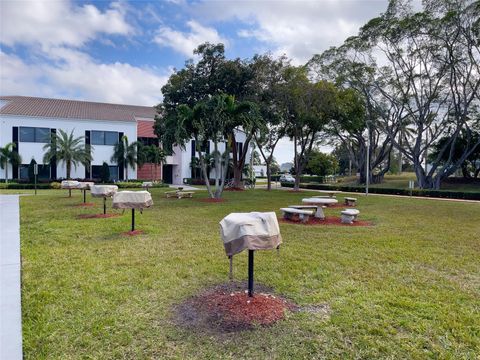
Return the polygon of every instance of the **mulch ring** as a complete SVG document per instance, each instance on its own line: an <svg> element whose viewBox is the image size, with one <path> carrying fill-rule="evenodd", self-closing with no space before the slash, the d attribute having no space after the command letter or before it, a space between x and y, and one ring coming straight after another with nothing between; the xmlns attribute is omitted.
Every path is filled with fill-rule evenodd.
<svg viewBox="0 0 480 360"><path fill-rule="evenodd" d="M245 189L237 187L228 187L230 188L225 188L224 191L245 191Z"/></svg>
<svg viewBox="0 0 480 360"><path fill-rule="evenodd" d="M197 200L201 202L212 203L217 203L226 202L226 199L220 198L219 199L213 198L202 198L204 199L199 199Z"/></svg>
<svg viewBox="0 0 480 360"><path fill-rule="evenodd" d="M134 231L123 232L122 235L125 236L135 236L145 234L145 232L141 230L132 230Z"/></svg>
<svg viewBox="0 0 480 360"><path fill-rule="evenodd" d="M82 203L80 204L76 204L72 206L79 207L88 207L95 206L95 203Z"/></svg>
<svg viewBox="0 0 480 360"><path fill-rule="evenodd" d="M346 224L342 223L340 217L334 217L330 216L322 220L314 217L310 217L307 223L303 223L300 219L296 219L292 220L283 218L279 219L279 222L292 224L309 225L323 225L344 226L356 227L359 226L371 226L375 225L372 222L368 221L359 220L355 221L351 224Z"/></svg>
<svg viewBox="0 0 480 360"><path fill-rule="evenodd" d="M249 297L245 290L247 284L238 282L230 282L207 289L176 306L174 310L174 321L177 325L197 331L209 331L221 335L227 332L233 332L251 329L256 326L268 326L284 318L286 311L296 311L298 307L291 302L273 294L272 290L256 283L254 297Z"/></svg>
<svg viewBox="0 0 480 360"><path fill-rule="evenodd" d="M109 218L121 216L118 214L108 213L110 214L82 214L77 216L77 219L92 219L105 218Z"/></svg>

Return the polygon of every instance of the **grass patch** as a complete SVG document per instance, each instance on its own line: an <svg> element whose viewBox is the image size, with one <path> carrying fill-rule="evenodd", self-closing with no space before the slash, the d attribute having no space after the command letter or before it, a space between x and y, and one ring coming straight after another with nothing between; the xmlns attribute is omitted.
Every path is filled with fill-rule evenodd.
<svg viewBox="0 0 480 360"><path fill-rule="evenodd" d="M154 206L136 217L136 228L145 233L129 238L121 234L130 229L130 213L106 219L77 219L78 215L102 213L102 199L87 199L96 206L86 208L71 206L82 201L80 191L67 199L65 191L50 190L21 198L22 301L25 358L43 359L172 358L193 359L284 358L293 359L316 358L475 358L480 351L480 206L476 204L404 198L370 197L357 196L360 219L373 222L375 227L304 226L280 223L284 243L278 256L274 250L256 253L256 281L269 287L301 307L322 311L292 313L285 320L268 327L260 327L218 339L209 334L190 331L175 324L172 311L177 305L206 288L226 282L228 275L228 262L220 239L218 221L231 212L270 211L299 202L310 194L260 190L225 193L226 203L206 203L195 199L207 196L206 192L196 193L194 199L168 200L163 197L164 189L152 189ZM236 280L246 281L247 256L243 253L234 257ZM339 216L340 209L326 209L326 216ZM122 214L109 208L108 213ZM328 309L328 317L321 312Z"/></svg>

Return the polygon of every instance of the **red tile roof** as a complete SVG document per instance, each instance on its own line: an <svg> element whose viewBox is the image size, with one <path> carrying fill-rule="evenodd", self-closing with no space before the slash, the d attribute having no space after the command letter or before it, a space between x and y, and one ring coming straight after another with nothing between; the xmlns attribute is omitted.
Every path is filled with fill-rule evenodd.
<svg viewBox="0 0 480 360"><path fill-rule="evenodd" d="M20 96L0 96L0 100L8 101L8 103L0 108L0 114L56 118L67 118L116 121L136 121L136 118L145 118L154 119L156 111L153 107L102 103L72 100L55 99Z"/></svg>

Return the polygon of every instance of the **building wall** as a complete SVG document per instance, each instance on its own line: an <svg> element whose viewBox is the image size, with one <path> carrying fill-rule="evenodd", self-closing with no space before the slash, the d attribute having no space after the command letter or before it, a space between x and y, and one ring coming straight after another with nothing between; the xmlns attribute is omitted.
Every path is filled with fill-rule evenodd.
<svg viewBox="0 0 480 360"><path fill-rule="evenodd" d="M29 117L9 115L0 115L0 146L4 146L8 143L12 142L12 128L24 126L27 127L41 127L53 129L61 129L69 133L73 130L75 137L85 136L85 130L111 131L122 132L128 137L130 142L136 141L137 137L137 127L136 122L114 121L106 121L82 119L70 119ZM22 157L22 164L29 164L33 157L38 163L42 163L44 152L43 147L45 143L39 143L19 142L19 152ZM116 165L110 161L113 151L113 146L105 145L92 145L93 148L92 153L93 158L92 165L101 165L104 161L111 165ZM76 169L72 168L71 178L85 178L85 170L84 166L80 164ZM57 178L66 178L66 173L65 163L57 163ZM128 168L129 178L136 179L136 169ZM5 171L0 168L0 178L5 178ZM9 178L12 179L12 169L9 165Z"/></svg>

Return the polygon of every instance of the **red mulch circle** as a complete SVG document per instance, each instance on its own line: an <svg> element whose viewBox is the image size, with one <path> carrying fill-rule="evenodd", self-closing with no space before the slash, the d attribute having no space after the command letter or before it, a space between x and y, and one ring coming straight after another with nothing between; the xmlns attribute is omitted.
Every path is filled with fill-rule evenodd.
<svg viewBox="0 0 480 360"><path fill-rule="evenodd" d="M215 312L221 316L226 322L242 326L263 325L269 325L284 318L285 310L293 308L287 302L272 295L260 293L250 297L244 292L240 292L226 293L222 292L208 295L203 298L201 305L205 307L208 312Z"/></svg>
<svg viewBox="0 0 480 360"><path fill-rule="evenodd" d="M104 218L108 218L115 217L119 216L119 214L82 214L77 216L77 219L89 219Z"/></svg>
<svg viewBox="0 0 480 360"><path fill-rule="evenodd" d="M95 206L95 203L83 203L75 205L77 207L88 207Z"/></svg>
<svg viewBox="0 0 480 360"><path fill-rule="evenodd" d="M199 199L198 201L210 203L217 203L226 202L226 199L220 198L221 199L209 198L205 198L203 199Z"/></svg>
<svg viewBox="0 0 480 360"><path fill-rule="evenodd" d="M238 187L232 187L230 188L225 188L224 191L244 191L246 190Z"/></svg>
<svg viewBox="0 0 480 360"><path fill-rule="evenodd" d="M305 193L305 191L301 190L287 190L287 192L296 193Z"/></svg>
<svg viewBox="0 0 480 360"><path fill-rule="evenodd" d="M135 236L144 234L145 232L141 230L136 230L132 231L124 232L121 234L124 236Z"/></svg>
<svg viewBox="0 0 480 360"><path fill-rule="evenodd" d="M360 220L355 221L351 224L346 224L342 223L340 217L327 217L323 220L316 218L311 217L307 223L304 223L299 220L291 220L282 218L278 220L283 223L295 224L306 225L322 225L345 226L355 227L359 226L361 227L364 226L373 226L372 222Z"/></svg>
<svg viewBox="0 0 480 360"><path fill-rule="evenodd" d="M273 294L272 290L260 284L255 284L255 292L253 297L249 297L245 290L246 284L234 281L207 289L192 297L175 307L175 322L181 326L193 329L198 332L213 331L216 335L223 336L230 332L247 330L257 326L268 326L284 318L286 311L297 311L298 307L293 303Z"/></svg>

